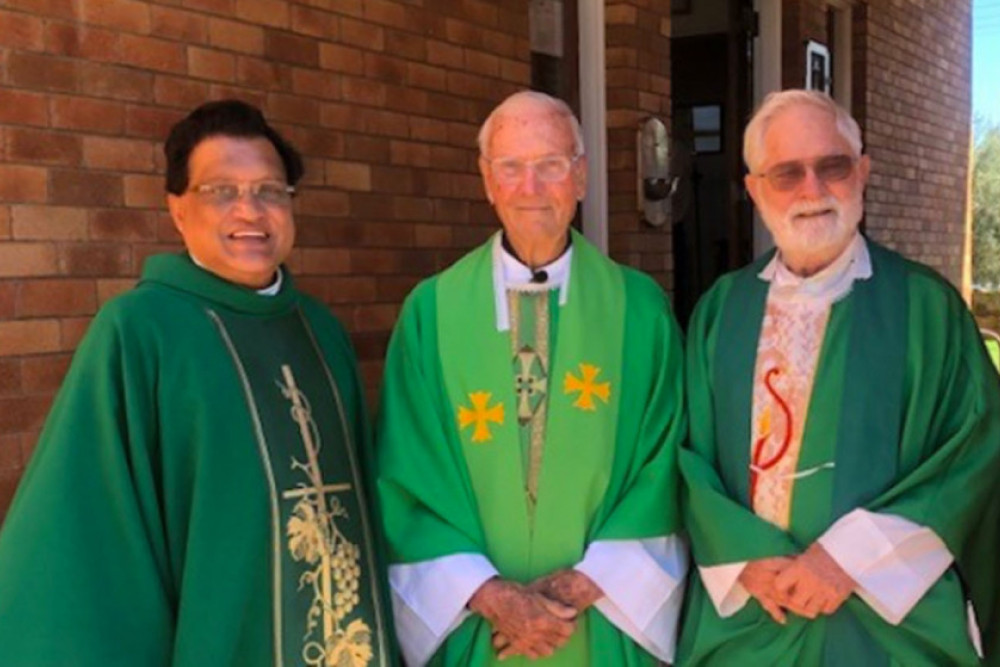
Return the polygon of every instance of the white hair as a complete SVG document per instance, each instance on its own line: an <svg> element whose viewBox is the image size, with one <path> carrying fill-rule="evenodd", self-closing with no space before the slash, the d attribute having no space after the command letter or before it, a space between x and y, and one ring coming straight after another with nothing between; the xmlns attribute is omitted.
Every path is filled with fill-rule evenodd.
<svg viewBox="0 0 1000 667"><path fill-rule="evenodd" d="M574 154L580 156L584 154L584 147L581 127L579 122L568 105L562 100L540 92L531 90L522 90L511 95L501 102L490 114L480 128L477 139L480 155L485 157L496 119L510 113L518 106L525 103L531 103L545 108L555 115L564 119L570 127L573 136L574 146Z"/></svg>
<svg viewBox="0 0 1000 667"><path fill-rule="evenodd" d="M818 91L798 89L789 89L768 94L752 117L744 131L743 157L749 171L754 174L764 159L763 150L764 137L774 117L787 108L800 105L810 105L830 113L834 118L838 132L849 145L855 157L860 157L862 150L861 131L857 123L847 111L826 94Z"/></svg>

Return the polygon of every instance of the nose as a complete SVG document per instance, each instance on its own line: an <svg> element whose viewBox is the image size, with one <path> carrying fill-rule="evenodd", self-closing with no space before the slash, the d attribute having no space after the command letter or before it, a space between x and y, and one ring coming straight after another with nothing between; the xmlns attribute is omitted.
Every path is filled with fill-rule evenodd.
<svg viewBox="0 0 1000 667"><path fill-rule="evenodd" d="M246 218L255 219L262 216L264 211L265 207L251 191L248 189L240 192L233 204L233 212L236 214Z"/></svg>
<svg viewBox="0 0 1000 667"><path fill-rule="evenodd" d="M518 189L524 194L532 195L537 193L541 190L542 184L540 180L537 176L535 170L532 166L528 166L524 171L524 173L518 185Z"/></svg>
<svg viewBox="0 0 1000 667"><path fill-rule="evenodd" d="M802 182L799 187L799 193L812 197L822 196L827 194L826 185L818 176L814 167L807 167L805 170L805 175Z"/></svg>

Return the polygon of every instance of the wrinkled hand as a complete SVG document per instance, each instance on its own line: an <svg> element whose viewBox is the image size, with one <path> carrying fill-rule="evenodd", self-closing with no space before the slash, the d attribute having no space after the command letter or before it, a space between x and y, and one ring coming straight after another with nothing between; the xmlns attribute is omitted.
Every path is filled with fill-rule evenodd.
<svg viewBox="0 0 1000 667"><path fill-rule="evenodd" d="M575 609L578 615L603 596L603 591L586 575L574 570L560 570L551 574L536 580L527 587L529 591L541 594L549 599ZM510 643L509 638L501 632L495 632L493 636L493 646L499 652L503 651Z"/></svg>
<svg viewBox="0 0 1000 667"><path fill-rule="evenodd" d="M813 620L820 614L833 614L849 597L854 590L856 584L826 551L819 543L814 543L775 578L774 587L780 596L784 598L783 606L797 614Z"/></svg>
<svg viewBox="0 0 1000 667"><path fill-rule="evenodd" d="M782 607L786 602L786 596L775 589L775 583L778 576L792 566L794 559L786 557L773 557L751 561L746 565L738 578L739 583L756 599L764 610L778 623L784 625L786 621L786 617Z"/></svg>
<svg viewBox="0 0 1000 667"><path fill-rule="evenodd" d="M515 583L494 578L483 584L471 598L468 605L471 610L481 615L490 622L494 630L494 645L501 659L515 655L522 655L534 659L548 656L567 642L575 629L577 612L574 608L555 601Z"/></svg>
<svg viewBox="0 0 1000 667"><path fill-rule="evenodd" d="M540 593L546 597L576 609L578 613L582 612L592 605L605 594L587 575L572 569L558 571L534 581L528 586L528 590Z"/></svg>

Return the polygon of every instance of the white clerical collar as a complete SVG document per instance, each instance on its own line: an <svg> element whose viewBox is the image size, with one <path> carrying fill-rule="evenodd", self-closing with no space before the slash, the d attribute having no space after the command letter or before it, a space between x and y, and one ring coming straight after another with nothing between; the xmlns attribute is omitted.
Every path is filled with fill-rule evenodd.
<svg viewBox="0 0 1000 667"><path fill-rule="evenodd" d="M779 251L758 275L762 279L771 283L768 298L788 301L811 302L830 304L845 296L851 289L855 280L863 280L872 277L871 261L866 242L860 233L856 233L852 240L841 254L827 267L810 277L802 277L794 274L781 260Z"/></svg>
<svg viewBox="0 0 1000 667"><path fill-rule="evenodd" d="M275 280L269 286L256 290L257 293L264 296L274 296L278 294L281 288L283 280L283 272L280 266L276 270ZM194 264L207 271L212 272L189 251L188 254Z"/></svg>
<svg viewBox="0 0 1000 667"><path fill-rule="evenodd" d="M559 304L565 306L568 296L572 254L573 250L572 245L554 261L534 271L505 249L502 242L502 232L498 232L494 235L492 248L495 307L498 331L509 331L509 317L507 291L512 290L523 292L537 292L560 289ZM545 282L532 282L533 277L544 270L546 276Z"/></svg>
<svg viewBox="0 0 1000 667"><path fill-rule="evenodd" d="M256 290L258 294L265 296L274 296L279 293L283 282L283 269L279 266L276 270L276 274L274 282L270 285L262 289Z"/></svg>

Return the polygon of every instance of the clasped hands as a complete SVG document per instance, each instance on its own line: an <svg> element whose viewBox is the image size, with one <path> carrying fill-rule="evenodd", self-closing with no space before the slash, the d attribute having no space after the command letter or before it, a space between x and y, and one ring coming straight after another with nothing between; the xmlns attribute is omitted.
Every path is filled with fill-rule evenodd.
<svg viewBox="0 0 1000 667"><path fill-rule="evenodd" d="M833 614L849 597L857 585L819 543L813 543L805 552L796 557L774 557L752 561L747 564L738 579L750 595L754 597L773 619L780 624L786 624L786 610L809 619L814 619L820 614Z"/></svg>
<svg viewBox="0 0 1000 667"><path fill-rule="evenodd" d="M602 596L603 592L588 576L574 570L560 570L537 580L526 586L497 578L490 579L479 588L469 601L468 607L488 620L493 628L493 646L501 659L516 655L522 655L534 659L548 656L568 641L575 629L578 615Z"/></svg>

